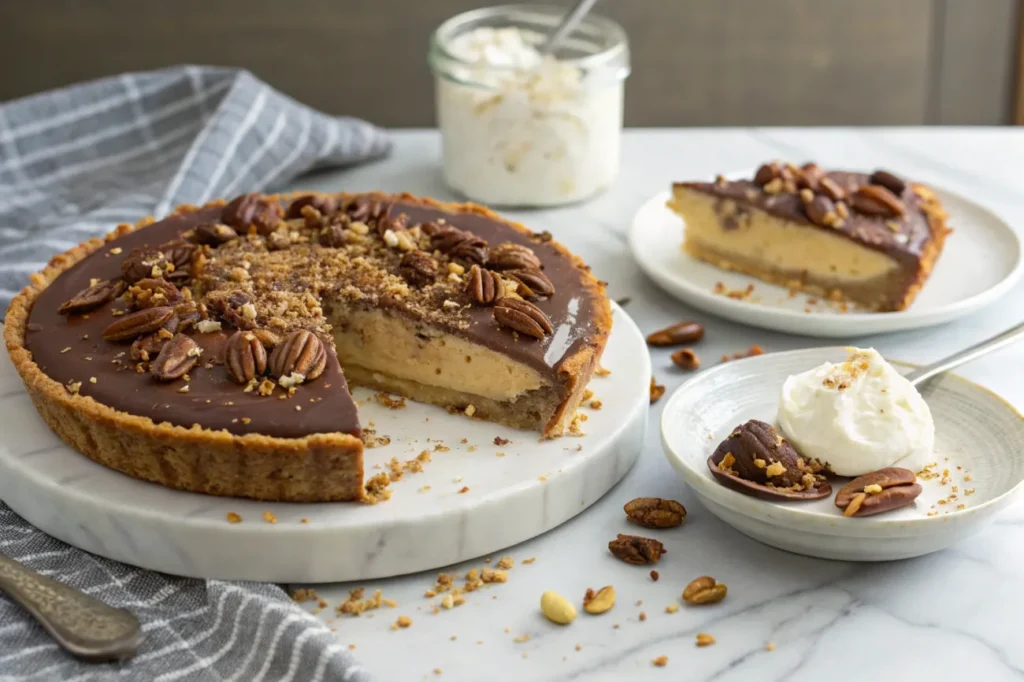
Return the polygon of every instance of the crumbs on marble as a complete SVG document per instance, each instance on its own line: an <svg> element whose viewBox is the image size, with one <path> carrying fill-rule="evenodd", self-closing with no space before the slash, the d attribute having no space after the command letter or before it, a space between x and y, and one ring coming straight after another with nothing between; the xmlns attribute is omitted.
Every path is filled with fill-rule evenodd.
<svg viewBox="0 0 1024 682"><path fill-rule="evenodd" d="M375 610L385 606L392 608L396 607L397 603L393 600L383 598L381 589L375 590L372 597L364 598L365 594L365 587L359 587L349 591L349 597L343 602L334 608L338 615L347 615L358 616L369 610Z"/></svg>
<svg viewBox="0 0 1024 682"><path fill-rule="evenodd" d="M652 664L657 667L665 667L668 662L668 657L664 655L661 655L652 660Z"/></svg>
<svg viewBox="0 0 1024 682"><path fill-rule="evenodd" d="M374 400L381 405L389 409L402 409L406 407L406 398L403 396L395 396L383 391L381 391L376 393L373 397Z"/></svg>
<svg viewBox="0 0 1024 682"><path fill-rule="evenodd" d="M268 511L264 511L262 515L263 520L267 523L272 524L277 524L277 518L272 512Z"/></svg>
<svg viewBox="0 0 1024 682"><path fill-rule="evenodd" d="M234 512L227 512L226 517L228 523L232 524L236 524L242 522L242 517L238 514Z"/></svg>
<svg viewBox="0 0 1024 682"><path fill-rule="evenodd" d="M400 628L409 628L412 624L412 619L405 615L400 615L392 625L391 628L393 630L397 630Z"/></svg>

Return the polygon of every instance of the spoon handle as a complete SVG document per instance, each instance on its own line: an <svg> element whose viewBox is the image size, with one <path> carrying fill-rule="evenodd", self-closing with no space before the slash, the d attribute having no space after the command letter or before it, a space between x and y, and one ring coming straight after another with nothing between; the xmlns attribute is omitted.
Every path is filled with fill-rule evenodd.
<svg viewBox="0 0 1024 682"><path fill-rule="evenodd" d="M539 52L543 55L551 54L558 46L571 32L575 30L581 21L592 8L596 4L597 0L578 0L576 4L567 14L563 16L562 21L552 34L547 38L540 48Z"/></svg>
<svg viewBox="0 0 1024 682"><path fill-rule="evenodd" d="M1018 340L1024 336L1024 322L993 337L931 364L913 371L905 375L912 385L918 384L936 375L978 358Z"/></svg>
<svg viewBox="0 0 1024 682"><path fill-rule="evenodd" d="M61 646L70 653L84 660L99 662L125 659L134 655L144 636L138 620L127 610L114 608L84 593L35 572L15 560L0 555L0 591L5 592L32 615Z"/></svg>

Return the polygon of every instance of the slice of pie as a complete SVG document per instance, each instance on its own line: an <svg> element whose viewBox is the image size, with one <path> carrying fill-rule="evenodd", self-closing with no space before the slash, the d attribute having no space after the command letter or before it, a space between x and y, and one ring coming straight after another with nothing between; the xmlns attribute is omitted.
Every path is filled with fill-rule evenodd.
<svg viewBox="0 0 1024 682"><path fill-rule="evenodd" d="M93 239L53 259L10 304L5 327L6 346L40 414L58 435L89 458L132 476L188 491L271 500L310 501L374 499L387 494L385 473L364 484L362 429L347 383L379 388L480 418L556 437L566 431L603 350L612 323L603 286L582 262L544 233L534 233L479 206L375 193L359 195L244 196L199 207L184 206L163 220L120 226L104 239Z"/></svg>
<svg viewBox="0 0 1024 682"><path fill-rule="evenodd" d="M847 300L872 311L893 311L907 309L925 283L949 233L944 210L935 194L923 185L908 182L882 169L871 174L824 170L812 163L800 167L774 162L761 166L752 180L729 181L720 176L714 183L696 182L675 183L668 206L685 220L684 248L690 255L725 269L739 271L776 284L837 300Z"/></svg>

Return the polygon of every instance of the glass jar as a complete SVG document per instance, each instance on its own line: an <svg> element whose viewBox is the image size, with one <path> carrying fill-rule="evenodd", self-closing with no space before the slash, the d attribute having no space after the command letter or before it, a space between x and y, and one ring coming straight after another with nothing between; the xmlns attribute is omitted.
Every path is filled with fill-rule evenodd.
<svg viewBox="0 0 1024 682"><path fill-rule="evenodd" d="M541 57L538 48L559 23L565 8L539 5L508 5L469 11L447 20L432 34L428 62L435 79L436 110L443 141L443 170L447 184L455 191L475 201L497 206L536 207L557 205L583 200L611 185L618 172L621 138L624 82L630 69L627 39L621 26L608 19L590 14L551 56Z"/></svg>

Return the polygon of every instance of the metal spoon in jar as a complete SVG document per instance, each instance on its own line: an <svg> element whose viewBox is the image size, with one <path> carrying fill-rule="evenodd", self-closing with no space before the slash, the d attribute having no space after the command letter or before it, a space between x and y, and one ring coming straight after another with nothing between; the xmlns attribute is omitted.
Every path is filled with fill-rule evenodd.
<svg viewBox="0 0 1024 682"><path fill-rule="evenodd" d="M539 51L541 55L547 55L553 53L563 40L574 31L596 3L598 0L578 0L574 7L564 15L559 25L540 47Z"/></svg>

